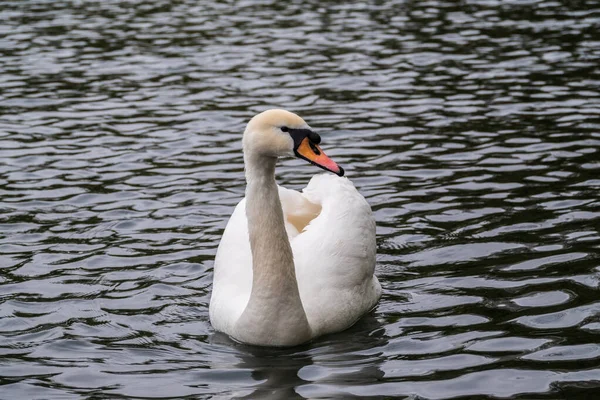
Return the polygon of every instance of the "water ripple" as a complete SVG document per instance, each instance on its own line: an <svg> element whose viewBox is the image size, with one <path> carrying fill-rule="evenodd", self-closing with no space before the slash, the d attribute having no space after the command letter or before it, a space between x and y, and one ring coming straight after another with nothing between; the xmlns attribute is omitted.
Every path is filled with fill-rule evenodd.
<svg viewBox="0 0 600 400"><path fill-rule="evenodd" d="M600 386L599 229L600 75L599 2L514 1L422 2L387 0L367 3L303 2L104 1L8 1L0 9L0 244L0 379L2 398L52 399L89 398L404 398L591 398ZM255 113L272 106L296 111L323 134L324 145L370 202L377 220L378 271L385 293L377 309L351 329L293 349L258 349L238 344L212 330L207 314L215 250L230 213L245 191L240 136L246 121ZM316 170L295 160L282 160L278 173L279 183L299 190Z"/></svg>

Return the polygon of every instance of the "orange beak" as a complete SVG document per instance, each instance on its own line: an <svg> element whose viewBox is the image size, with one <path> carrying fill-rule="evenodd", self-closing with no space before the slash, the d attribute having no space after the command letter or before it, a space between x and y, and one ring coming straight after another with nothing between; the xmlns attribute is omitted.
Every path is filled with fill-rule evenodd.
<svg viewBox="0 0 600 400"><path fill-rule="evenodd" d="M316 144L309 140L308 136L303 139L294 151L297 157L304 159L321 168L334 173L339 176L343 176L344 172L343 168L339 166L323 152L321 148Z"/></svg>

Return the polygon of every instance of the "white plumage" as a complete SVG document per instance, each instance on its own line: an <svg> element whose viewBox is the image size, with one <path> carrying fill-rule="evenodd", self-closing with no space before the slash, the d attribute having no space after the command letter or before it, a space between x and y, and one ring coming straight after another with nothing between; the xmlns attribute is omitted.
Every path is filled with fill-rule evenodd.
<svg viewBox="0 0 600 400"><path fill-rule="evenodd" d="M299 117L281 110L271 110L257 116L266 116L267 122L262 125L251 122L246 129L244 147L248 183L247 196L236 207L227 225L216 254L210 312L211 323L216 330L224 332L243 342L260 345L282 346L298 344L324 334L340 331L349 327L377 304L382 288L374 274L376 249L375 236L375 223L369 204L348 179L330 174L315 175L302 193L276 186L269 167L263 168L248 163L273 163L266 157L251 157L249 153L261 154L266 142L264 136L286 134L278 130L283 126L301 126L295 129L311 129ZM246 136L261 135L259 148L246 142ZM277 205L283 212L283 221L277 219ZM278 128L264 132L264 126ZM260 260L253 263L253 255ZM253 225L249 230L249 219ZM251 240L255 248L252 252Z"/></svg>

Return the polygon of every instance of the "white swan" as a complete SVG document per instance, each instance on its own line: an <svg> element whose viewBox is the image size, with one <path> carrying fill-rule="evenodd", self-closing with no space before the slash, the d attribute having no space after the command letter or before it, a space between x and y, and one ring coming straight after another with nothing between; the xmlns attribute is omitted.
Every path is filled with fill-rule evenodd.
<svg viewBox="0 0 600 400"><path fill-rule="evenodd" d="M275 179L275 165L278 157L295 155L342 177L344 171L319 148L320 137L298 115L282 110L268 110L252 118L244 132L243 145L247 184L246 196L236 207L228 223L217 251L209 313L213 327L244 343L266 346L290 346L300 344L321 335L346 329L377 304L382 289L374 273L376 249L375 236L375 223L369 204L348 179L329 174L315 175L302 193L277 186Z"/></svg>

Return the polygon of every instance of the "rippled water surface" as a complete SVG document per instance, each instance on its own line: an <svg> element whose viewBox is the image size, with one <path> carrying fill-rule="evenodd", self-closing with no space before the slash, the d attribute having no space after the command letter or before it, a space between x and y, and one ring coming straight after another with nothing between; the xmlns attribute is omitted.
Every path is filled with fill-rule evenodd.
<svg viewBox="0 0 600 400"><path fill-rule="evenodd" d="M373 1L369 2L297 1L45 1L13 0L0 3L0 399L251 398L521 398L526 399L591 398L600 391L600 9L599 1ZM240 345L213 331L207 318L214 257L226 221L244 192L241 133L249 117L271 106L295 110L322 134L324 147L372 204L378 227L378 272L385 294L376 310L349 330L294 349L268 350ZM284 160L278 170L279 183L300 190L318 170L297 160Z"/></svg>

